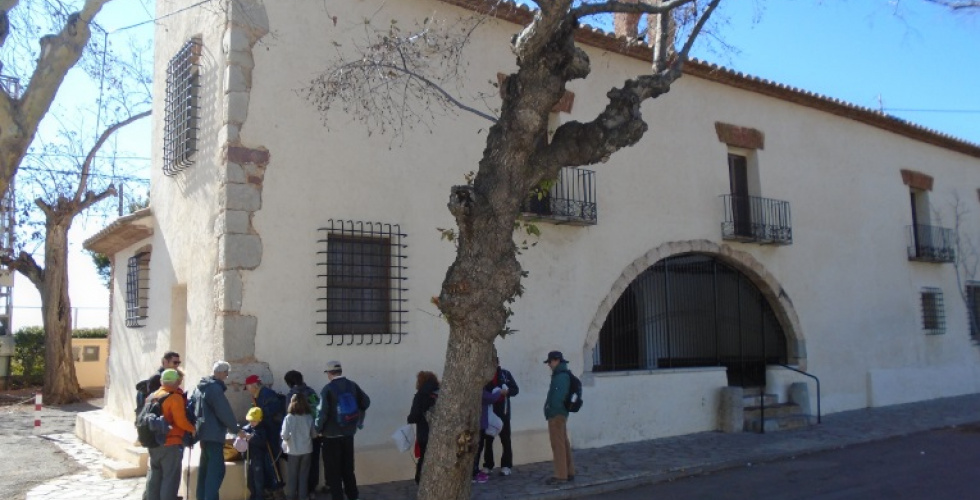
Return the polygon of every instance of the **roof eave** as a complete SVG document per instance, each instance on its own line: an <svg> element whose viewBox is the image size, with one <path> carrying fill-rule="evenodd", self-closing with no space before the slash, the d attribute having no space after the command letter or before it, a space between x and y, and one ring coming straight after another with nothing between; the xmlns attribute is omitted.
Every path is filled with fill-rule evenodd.
<svg viewBox="0 0 980 500"><path fill-rule="evenodd" d="M106 255L110 257L124 248L149 237L153 235L154 230L152 220L149 225L143 223L146 219L153 219L151 208L144 208L133 213L119 218L114 221L97 233L84 241L83 247L88 250Z"/></svg>

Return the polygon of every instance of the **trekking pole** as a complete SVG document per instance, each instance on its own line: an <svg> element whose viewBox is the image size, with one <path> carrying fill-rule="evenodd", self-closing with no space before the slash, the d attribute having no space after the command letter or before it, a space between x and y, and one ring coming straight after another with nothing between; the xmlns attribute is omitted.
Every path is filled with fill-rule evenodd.
<svg viewBox="0 0 980 500"><path fill-rule="evenodd" d="M187 447L188 452L186 455L186 459L187 461L185 469L185 493L184 498L189 499L191 498L189 494L190 473L191 451L192 445Z"/></svg>
<svg viewBox="0 0 980 500"><path fill-rule="evenodd" d="M245 486L244 493L244 500L248 500L249 495L248 480L248 468L250 461L250 454L248 450L246 450L243 461L244 467L243 472L244 470L244 476L243 474Z"/></svg>
<svg viewBox="0 0 980 500"><path fill-rule="evenodd" d="M268 453L272 462L272 467L276 477L278 486L283 484L276 462L276 458L271 451L271 447L267 440L266 444Z"/></svg>

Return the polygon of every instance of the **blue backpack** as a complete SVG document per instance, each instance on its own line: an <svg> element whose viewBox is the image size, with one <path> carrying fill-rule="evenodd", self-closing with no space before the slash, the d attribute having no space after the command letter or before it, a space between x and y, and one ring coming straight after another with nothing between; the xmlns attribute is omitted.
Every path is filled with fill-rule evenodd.
<svg viewBox="0 0 980 500"><path fill-rule="evenodd" d="M351 383L344 384L343 389L338 391L340 384L330 388L336 397L336 417L338 425L342 429L349 429L358 425L361 417L361 411L356 392L358 387Z"/></svg>

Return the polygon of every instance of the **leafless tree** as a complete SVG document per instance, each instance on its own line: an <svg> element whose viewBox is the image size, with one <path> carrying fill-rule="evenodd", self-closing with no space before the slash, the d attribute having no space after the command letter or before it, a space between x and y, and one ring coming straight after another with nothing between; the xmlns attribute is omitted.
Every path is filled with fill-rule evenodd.
<svg viewBox="0 0 980 500"><path fill-rule="evenodd" d="M25 44L27 39L37 40L36 59L27 73L28 81L22 93L0 92L0 194L5 193L22 161L69 70L77 65L92 37L92 25L96 16L109 0L86 0L76 12L70 9L77 2L52 0L0 0L0 46L4 55L4 71L21 64L11 64L10 57L14 57L10 45ZM45 26L54 22L60 27L56 33L39 36L38 26ZM31 22L41 18L45 23Z"/></svg>
<svg viewBox="0 0 980 500"><path fill-rule="evenodd" d="M93 22L95 17L110 0L0 0L0 52L6 92L0 93L0 193L16 185L17 215L17 236L10 246L0 249L0 263L26 277L39 290L46 337L44 389L47 401L55 404L76 401L82 396L74 371L71 346L71 306L68 291L68 233L76 217L115 194L115 173L126 175L113 161L108 163L99 155L108 150L117 151L111 138L119 129L149 114L150 79L147 64L125 36L112 37L126 45L115 51L107 31ZM78 68L79 80L72 80L73 86L93 88L90 95L76 93L58 99L58 92L72 68ZM89 136L94 129L99 136Z"/></svg>
<svg viewBox="0 0 980 500"><path fill-rule="evenodd" d="M45 358L44 391L47 401L53 404L63 404L78 401L83 396L75 374L71 345L72 324L68 266L68 233L76 217L105 199L117 195L116 188L111 183L95 191L90 189L99 152L114 133L125 126L149 115L149 110L129 117L106 128L82 160L67 171L46 172L63 179L77 177L74 188L66 193L56 186L46 185L51 188L47 197L38 197L32 201L44 218L43 235L37 234L43 241L43 266L37 262L32 251L7 249L0 255L0 263L24 276L37 288L41 298L42 319L45 333Z"/></svg>
<svg viewBox="0 0 980 500"><path fill-rule="evenodd" d="M520 208L534 186L558 176L561 168L603 163L618 150L636 144L649 129L642 116L642 103L666 93L679 77L692 46L721 0L655 0L633 1L535 0L537 11L510 42L519 69L502 81L499 113L486 113L460 103L448 89L456 80L460 49L466 45L467 23L443 25L429 19L403 31L398 21L385 28L352 60L339 60L312 83L308 98L326 112L338 105L378 128L400 126L406 117L426 116L436 106L473 113L491 122L484 153L472 182L451 188L448 207L456 222L457 257L446 274L437 304L450 326L439 404L435 406L419 498L431 500L470 499L470 478L479 430L479 393L491 374L495 339L507 331L508 304L521 294L523 271L518 261L513 235ZM648 15L648 39L652 54L650 72L636 76L608 91L605 109L589 122L567 121L549 134L548 115L564 94L568 81L587 78L593 69L587 53L579 47L574 35L582 20L615 14ZM483 14L491 16L511 5L487 0Z"/></svg>
<svg viewBox="0 0 980 500"><path fill-rule="evenodd" d="M977 303L980 299L973 296L977 292L971 288L980 286L977 282L980 277L980 254L975 239L976 235L971 233L967 221L969 211L966 204L960 197L959 193L954 191L950 205L953 218L952 236L953 249L955 253L954 264L958 292L960 297L967 309L971 336L975 342L980 342L980 318L976 313Z"/></svg>
<svg viewBox="0 0 980 500"><path fill-rule="evenodd" d="M980 1L976 0L925 0L928 2L955 10L960 10L971 9L980 7Z"/></svg>

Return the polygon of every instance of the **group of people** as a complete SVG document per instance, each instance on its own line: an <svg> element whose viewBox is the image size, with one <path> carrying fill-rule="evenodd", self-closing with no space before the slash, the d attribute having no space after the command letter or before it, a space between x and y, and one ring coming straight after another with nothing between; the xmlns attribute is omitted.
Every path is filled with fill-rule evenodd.
<svg viewBox="0 0 980 500"><path fill-rule="evenodd" d="M354 468L354 435L362 426L371 399L357 384L344 376L340 361L329 361L326 367L328 382L319 393L305 384L302 373L294 370L287 371L283 378L289 389L283 405L280 395L264 384L257 374L245 378L245 388L252 397L252 406L246 416L247 424L240 427L225 393L230 364L224 361L214 362L210 376L202 378L188 399L181 387L184 377L178 352L166 352L162 359L160 368L149 378L138 385L137 408L161 399L161 415L170 427L163 444L149 449L149 464L144 500L176 500L181 478L181 464L184 448L200 442L200 457L196 490L197 500L216 500L225 475L225 442L227 433L235 436L247 458L247 486L252 500L288 499L299 500L313 499L320 480L319 461L322 456L325 483L334 500L357 500L359 495ZM508 476L512 473L513 457L511 438L511 398L519 394L519 386L510 372L501 368L495 355L496 372L483 389L479 442L473 465L473 482L486 483L495 467L493 447L495 436L487 433L491 410L501 422L497 431L502 447L499 475ZM558 484L574 480L575 472L566 426L569 413L565 405L571 382L567 362L560 351L551 351L545 361L552 371L550 386L544 407L553 455L554 473L547 483ZM416 425L417 462L414 482L419 482L429 439L429 413L438 400L439 380L434 372L422 371L417 374L416 391L407 421ZM285 481L280 473L280 462L284 462Z"/></svg>
<svg viewBox="0 0 980 500"><path fill-rule="evenodd" d="M513 457L511 438L511 398L519 394L519 386L511 373L500 366L499 359L495 354L494 361L496 368L493 378L483 387L478 449L473 462L472 482L477 483L487 483L495 467L493 447L495 436L499 436L502 448L499 476L512 475ZM544 408L553 455L554 474L546 482L552 486L575 480L575 469L566 428L569 411L564 402L571 389L571 378L567 363L560 351L551 351L544 362L552 370L551 381ZM416 391L407 422L416 425L416 441L419 457L416 463L415 482L419 483L430 432L428 416L438 399L439 383L437 376L432 371L421 371L417 374ZM491 410L499 419L501 424L495 435L487 433ZM483 466L479 466L481 455L483 459Z"/></svg>
<svg viewBox="0 0 980 500"><path fill-rule="evenodd" d="M340 362L330 361L326 367L328 382L318 393L306 385L300 372L291 369L283 377L289 389L284 406L280 395L264 384L257 374L245 378L245 388L252 397L252 405L246 416L247 424L240 428L225 392L231 365L223 360L213 364L211 376L203 377L189 397L181 389L183 378L179 353L167 352L155 374L136 387L138 391L151 391L145 397L137 396L137 409L162 397L161 415L170 427L165 443L148 449L150 457L144 500L176 500L181 478L181 462L185 447L200 442L200 458L196 490L197 500L218 500L218 493L225 476L225 442L227 433L234 435L246 457L246 482L251 500L268 500L275 499L302 500L313 499L320 479L318 459L323 458L323 476L333 500L357 500L359 495L354 469L354 435L362 426L371 399L356 383L345 378Z"/></svg>

